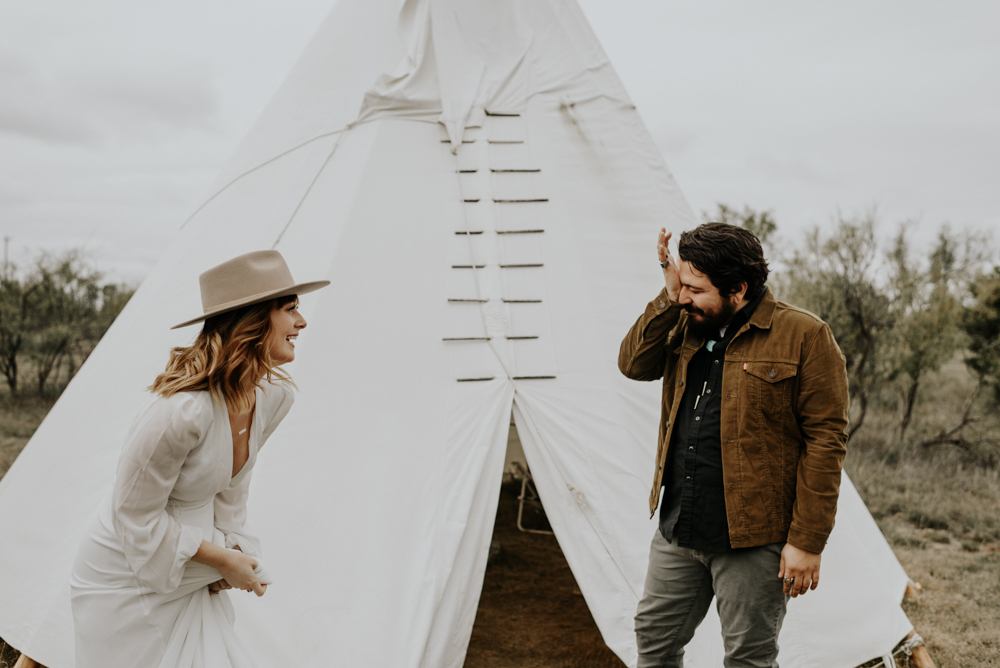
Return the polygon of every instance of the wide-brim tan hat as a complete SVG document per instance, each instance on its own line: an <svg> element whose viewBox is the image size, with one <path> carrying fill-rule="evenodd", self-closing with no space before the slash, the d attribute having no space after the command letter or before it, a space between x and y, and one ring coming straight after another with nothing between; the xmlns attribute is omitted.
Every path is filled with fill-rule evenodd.
<svg viewBox="0 0 1000 668"><path fill-rule="evenodd" d="M170 329L175 329L204 321L208 318L246 306L284 296L305 294L330 285L328 280L295 283L284 259L278 251L266 250L253 252L241 255L204 272L199 277L203 310L202 315L183 322Z"/></svg>

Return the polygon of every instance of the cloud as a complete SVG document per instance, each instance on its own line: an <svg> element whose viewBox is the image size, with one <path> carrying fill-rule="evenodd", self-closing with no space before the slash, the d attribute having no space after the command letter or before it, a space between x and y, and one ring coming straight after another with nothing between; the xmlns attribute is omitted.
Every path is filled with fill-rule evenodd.
<svg viewBox="0 0 1000 668"><path fill-rule="evenodd" d="M46 72L22 59L0 52L0 89L5 93L0 99L0 132L58 144L97 144L116 139L139 140L164 129L207 128L219 112L216 93L208 70L173 73L132 73L125 71Z"/></svg>
<svg viewBox="0 0 1000 668"><path fill-rule="evenodd" d="M672 158L686 154L692 149L696 147L700 139L698 133L694 131L683 131L669 130L661 127L655 136L655 141L669 163Z"/></svg>
<svg viewBox="0 0 1000 668"><path fill-rule="evenodd" d="M6 92L0 99L0 132L59 142L85 142L94 138L93 132L78 116L65 112L65 101L60 100L52 86L46 83L39 72L22 60L0 53L0 88Z"/></svg>
<svg viewBox="0 0 1000 668"><path fill-rule="evenodd" d="M759 172L771 178L776 182L797 181L812 187L831 188L837 188L845 185L844 179L830 171L821 169L811 162L798 155L779 156L772 153L757 153L748 156L746 162L746 169L748 173Z"/></svg>

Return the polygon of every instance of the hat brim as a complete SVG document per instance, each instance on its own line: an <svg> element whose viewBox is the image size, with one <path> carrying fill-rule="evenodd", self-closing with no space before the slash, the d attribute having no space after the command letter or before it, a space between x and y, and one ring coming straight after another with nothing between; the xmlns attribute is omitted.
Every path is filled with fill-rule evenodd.
<svg viewBox="0 0 1000 668"><path fill-rule="evenodd" d="M297 284L293 286L251 296L239 301L228 303L222 306L210 310L202 315L173 326L171 330L184 327L201 322L211 317L228 312L254 304L285 296L305 294L329 286L330 280L323 280Z"/></svg>

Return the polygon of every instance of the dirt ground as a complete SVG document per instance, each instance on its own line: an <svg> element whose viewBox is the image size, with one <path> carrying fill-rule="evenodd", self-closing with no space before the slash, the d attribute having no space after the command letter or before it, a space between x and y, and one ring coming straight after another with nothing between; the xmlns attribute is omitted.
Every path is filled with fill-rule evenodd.
<svg viewBox="0 0 1000 668"><path fill-rule="evenodd" d="M494 534L494 546L499 542L499 550L487 568L482 594L464 668L620 668L624 665L604 643L554 536L519 532L516 525L520 482L509 482L502 487ZM539 506L526 505L522 524L527 528L550 529Z"/></svg>

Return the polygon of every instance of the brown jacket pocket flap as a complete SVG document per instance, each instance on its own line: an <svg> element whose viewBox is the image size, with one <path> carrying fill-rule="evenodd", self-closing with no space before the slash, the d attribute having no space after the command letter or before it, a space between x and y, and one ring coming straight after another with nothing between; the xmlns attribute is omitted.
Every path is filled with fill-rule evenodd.
<svg viewBox="0 0 1000 668"><path fill-rule="evenodd" d="M797 374L798 367L794 364L781 362L771 362L762 361L758 362L747 362L745 365L746 372L768 383L775 383L793 377Z"/></svg>

